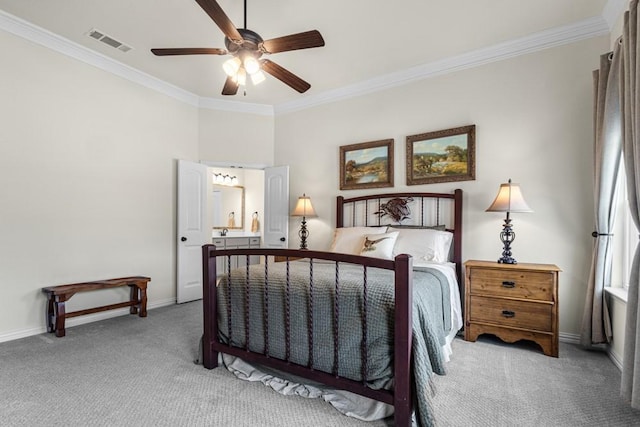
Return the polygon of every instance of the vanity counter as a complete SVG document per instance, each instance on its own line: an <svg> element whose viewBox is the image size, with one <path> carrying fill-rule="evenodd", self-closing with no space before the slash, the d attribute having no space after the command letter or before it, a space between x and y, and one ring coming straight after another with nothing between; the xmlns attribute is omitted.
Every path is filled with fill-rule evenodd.
<svg viewBox="0 0 640 427"><path fill-rule="evenodd" d="M236 249L259 248L261 245L261 236L248 233L242 234L238 233L233 235L221 236L216 236L212 238L212 242L216 247L218 249ZM247 257L241 256L230 256L231 269L246 266L248 257L248 264L255 264L259 263L259 256L251 256ZM217 270L218 275L226 273L228 265L224 258L221 257L216 260Z"/></svg>

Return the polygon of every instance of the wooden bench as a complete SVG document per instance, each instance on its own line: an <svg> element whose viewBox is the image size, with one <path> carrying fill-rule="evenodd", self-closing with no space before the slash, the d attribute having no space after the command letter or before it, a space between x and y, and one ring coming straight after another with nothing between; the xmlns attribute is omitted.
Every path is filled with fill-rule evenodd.
<svg viewBox="0 0 640 427"><path fill-rule="evenodd" d="M130 314L137 314L141 317L147 317L147 296L146 289L150 278L141 276L135 276L104 280L46 287L41 290L48 295L47 316L47 324L48 332L55 333L57 337L65 337L65 319L69 318L103 311L125 307L130 307ZM65 309L65 303L76 293L119 287L130 286L130 299L129 301L67 313Z"/></svg>

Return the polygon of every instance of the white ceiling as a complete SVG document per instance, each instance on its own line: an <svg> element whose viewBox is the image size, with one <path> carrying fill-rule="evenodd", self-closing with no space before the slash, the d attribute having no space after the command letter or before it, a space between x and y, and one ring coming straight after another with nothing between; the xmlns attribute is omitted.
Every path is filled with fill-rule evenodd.
<svg viewBox="0 0 640 427"><path fill-rule="evenodd" d="M185 56L157 57L150 53L151 48L180 47L224 47L224 34L194 0L0 0L0 10L202 98L272 105L295 102L328 93L417 67L426 66L461 55L468 55L514 40L522 40L562 28L606 27L611 8L626 7L626 0L406 0L395 2L387 0L247 0L247 27L266 39L316 29L323 35L326 45L318 48L273 54L270 59L309 82L312 88L304 94L300 94L272 77L258 86L247 85L246 95L224 96L220 94L225 78L222 66L225 56ZM134 48L126 54L90 38L86 35L93 27ZM243 2L239 0L217 0L236 27L243 27Z"/></svg>

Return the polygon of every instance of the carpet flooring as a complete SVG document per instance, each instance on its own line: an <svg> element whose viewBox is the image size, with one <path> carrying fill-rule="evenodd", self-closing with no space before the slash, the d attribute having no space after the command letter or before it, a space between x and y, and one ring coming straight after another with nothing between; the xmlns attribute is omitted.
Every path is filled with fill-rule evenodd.
<svg viewBox="0 0 640 427"><path fill-rule="evenodd" d="M0 426L294 426L365 426L374 427L392 425L391 421L364 422L343 416L324 401L293 396L283 396L260 384L238 380L224 368L209 370L193 363L201 333L201 302L195 302L150 310L147 318L124 316L69 328L65 338L57 338L52 334L43 334L0 344ZM507 345L496 339L482 337L477 343L469 343L457 338L453 344L454 353L446 376L436 378L436 394L433 399L435 415L440 426L640 426L640 411L633 410L619 398L620 372L603 353L584 351L577 346L561 343L559 359L547 357L534 345Z"/></svg>

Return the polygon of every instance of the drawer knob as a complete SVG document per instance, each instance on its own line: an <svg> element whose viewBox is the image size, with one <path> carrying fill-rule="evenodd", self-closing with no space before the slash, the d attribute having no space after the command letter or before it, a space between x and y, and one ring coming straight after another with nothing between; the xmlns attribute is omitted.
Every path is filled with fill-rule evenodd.
<svg viewBox="0 0 640 427"><path fill-rule="evenodd" d="M513 311L508 310L504 310L503 309L502 314L505 318L511 318L515 317L515 312Z"/></svg>
<svg viewBox="0 0 640 427"><path fill-rule="evenodd" d="M508 288L514 288L515 286L515 282L511 281L503 281L502 284L503 287Z"/></svg>

